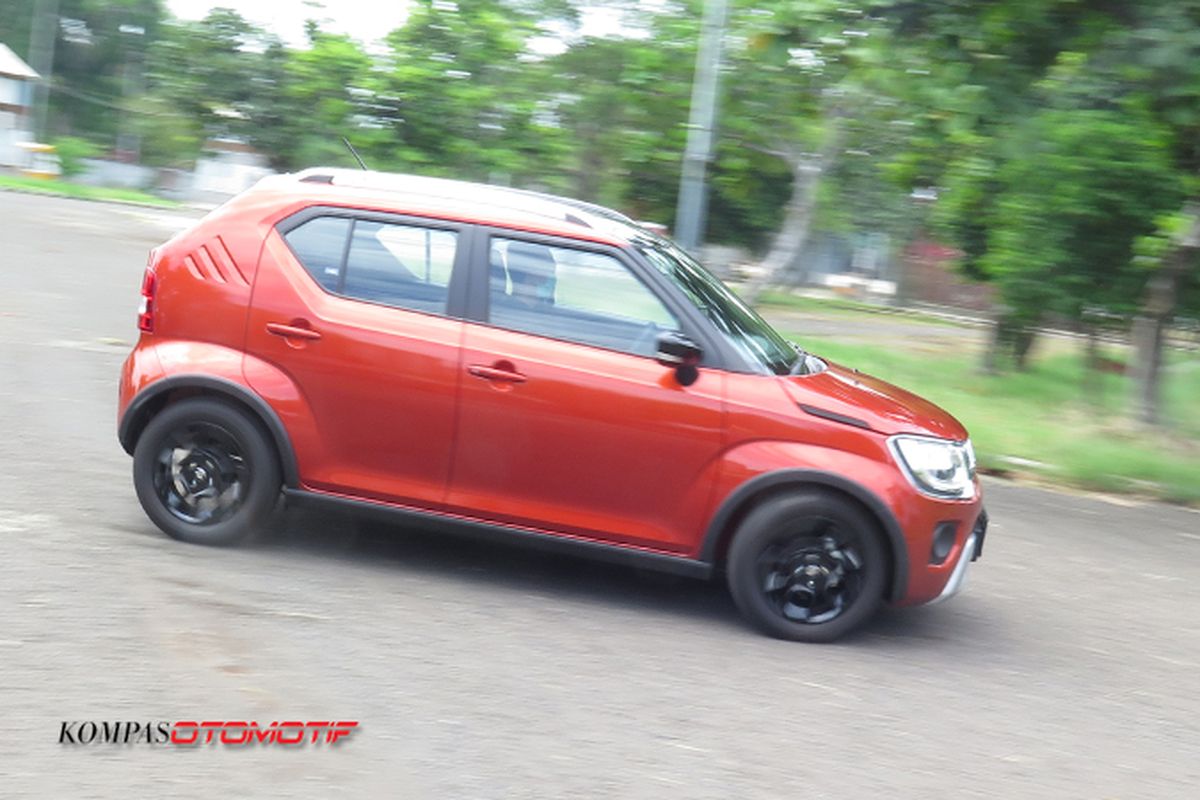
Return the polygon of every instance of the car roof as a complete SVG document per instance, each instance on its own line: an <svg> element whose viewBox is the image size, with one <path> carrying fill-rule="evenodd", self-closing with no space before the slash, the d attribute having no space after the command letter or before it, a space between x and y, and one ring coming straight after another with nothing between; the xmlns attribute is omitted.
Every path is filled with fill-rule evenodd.
<svg viewBox="0 0 1200 800"><path fill-rule="evenodd" d="M308 205L350 206L422 216L429 216L589 240L620 246L647 234L636 222L615 210L579 200L533 191L433 177L363 170L317 167L289 174L271 176L260 181L250 193L269 192L287 200Z"/></svg>

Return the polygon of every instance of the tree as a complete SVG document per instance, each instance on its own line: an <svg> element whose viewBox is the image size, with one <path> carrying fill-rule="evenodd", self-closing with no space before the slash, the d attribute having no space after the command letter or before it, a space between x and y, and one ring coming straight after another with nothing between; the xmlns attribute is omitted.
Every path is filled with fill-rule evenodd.
<svg viewBox="0 0 1200 800"><path fill-rule="evenodd" d="M1081 304L1063 300L1062 291L1112 307L1113 296L1085 279L1090 270L1102 270L1124 289L1117 305L1129 312L1132 299L1147 297L1142 317L1164 319L1161 307L1176 308L1176 295L1164 296L1161 287L1188 284L1191 259L1152 258L1133 263L1127 259L1162 197L1147 197L1145 188L1132 184L1098 187L1084 165L1103 170L1104 155L1092 147L1092 139L1115 134L1126 146L1114 154L1120 169L1148 175L1177 203L1200 196L1195 187L1200 163L1200 5L1194 1L1129 4L1010 1L999 3L880 4L877 8L895 33L896 54L922 79L910 81L897 96L917 111L910 150L896 165L906 183L940 187L934 218L938 230L963 251L965 272L985 280L1003 276L1008 309L996 330L1012 343L1020 360L1031 339L1028 329L1048 307L1073 315ZM1053 141L1057 132L1046 128L1047 114L1055 114L1073 130L1083 150L1062 156L1076 168L1050 163L1060 180L1079 185L1076 200L1092 210L1118 201L1113 197L1080 196L1090 190L1124 193L1123 222L1114 221L1091 243L1075 243L1053 260L1054 287L1048 288L1038 266L1022 267L989 251L1000 243L1011 250L1022 235L1042 259L1050 246L1040 238L1062 242L1064 228L1087 227L1081 220L1059 218L1068 187L1052 186L1055 197L1044 199L1020 188L1025 177L1036 182L1049 156L1032 130L1038 124ZM1181 280L1152 280L1155 268L1181 270ZM1158 352L1139 351L1138 363L1158 363ZM1162 336L1145 336L1138 339L1152 350ZM1102 267L1095 260L1100 244L1106 243ZM1090 137L1083 129L1097 119L1100 124ZM1056 148L1072 147L1058 135ZM1028 206L1023 219L1013 211ZM1155 396L1143 385L1142 396Z"/></svg>
<svg viewBox="0 0 1200 800"><path fill-rule="evenodd" d="M1167 216L1161 220L1156 231L1138 242L1139 262L1149 273L1144 294L1132 332L1132 340L1136 350L1133 373L1137 387L1137 418L1146 424L1155 425L1160 422L1160 386L1166 326L1177 308L1182 305L1200 308L1200 298L1196 297L1200 259L1200 204L1190 200L1180 213Z"/></svg>
<svg viewBox="0 0 1200 800"><path fill-rule="evenodd" d="M139 74L150 42L155 39L166 16L163 0L59 0L53 63L48 127L55 134L85 135L105 145L114 145L118 134L127 122L126 105L141 92ZM32 18L39 4L36 0L5 0L4 12L0 16L0 39L21 56L29 53Z"/></svg>
<svg viewBox="0 0 1200 800"><path fill-rule="evenodd" d="M1116 314L1132 313L1145 276L1133 266L1134 241L1153 232L1156 218L1180 202L1179 179L1173 169L1165 137L1155 134L1153 121L1112 110L1090 109L1045 109L1020 126L1011 143L1014 153L997 173L998 200L988 233L987 252L980 260L981 269L998 283L1002 298L1027 325L1049 312L1071 320L1088 332L1091 366L1095 366L1096 329L1088 312L1097 309Z"/></svg>
<svg viewBox="0 0 1200 800"><path fill-rule="evenodd" d="M496 1L455 4L420 0L414 3L408 21L388 37L389 52L380 79L380 117L388 123L395 146L388 163L398 169L505 183L526 181L544 171L539 134L554 135L539 123L528 76L537 69L528 58L527 43L536 30L532 12Z"/></svg>
<svg viewBox="0 0 1200 800"><path fill-rule="evenodd" d="M899 247L916 232L923 213L909 199L913 187L930 185L923 171L921 146L936 152L935 137L915 127L910 100L930 55L915 36L906 41L900 37L910 4L875 2L855 6L815 0L805 3L760 3L735 15L723 136L745 151L771 157L784 173L772 183L786 188L781 218L770 248L762 261L761 277L743 290L751 301L796 263L814 225L846 232L885 232Z"/></svg>
<svg viewBox="0 0 1200 800"><path fill-rule="evenodd" d="M583 198L625 209L638 217L670 221L677 189L679 160L684 141L690 71L689 56L694 53L695 19L688 16L652 20L656 34L651 41L613 37L586 37L546 64L553 76L542 96L543 107L554 114L555 122L569 138L570 145L562 155L562 167L569 179L570 192Z"/></svg>
<svg viewBox="0 0 1200 800"><path fill-rule="evenodd" d="M378 119L376 105L381 81L372 61L359 44L347 36L323 33L310 24L308 49L280 53L268 51L265 63L264 85L259 98L247 115L253 126L251 141L271 156L273 166L284 170L324 164L355 164L342 141L343 136L351 139L376 169L386 168L392 160L386 157L388 138L383 121Z"/></svg>
<svg viewBox="0 0 1200 800"><path fill-rule="evenodd" d="M852 39L840 34L846 24L862 15L833 3L815 2L798 5L784 3L739 12L734 14L735 46L730 49L730 91L726 103L725 136L736 139L744 147L780 160L790 176L790 195L786 203L781 224L761 265L760 276L743 290L747 300L752 303L799 256L815 217L821 176L831 170L842 153L847 110L855 88L848 79L851 64L866 48L855 41L867 38L865 30L855 29Z"/></svg>
<svg viewBox="0 0 1200 800"><path fill-rule="evenodd" d="M146 68L148 92L136 108L141 113L140 126L149 163L176 166L194 161L206 139L214 137L250 138L263 130L255 118L278 87L263 84L271 54L281 52L279 41L228 9L215 9L200 21L174 21L164 26L149 49Z"/></svg>
<svg viewBox="0 0 1200 800"><path fill-rule="evenodd" d="M1188 198L1174 214L1164 215L1156 232L1139 243L1145 284L1133 332L1139 420L1156 425L1161 418L1159 407L1162 355L1165 326L1179 309L1200 313L1196 288L1200 283L1200 229L1200 41L1200 2L1188 0L1181 2L1156 2L1138 6L1137 24L1113 31L1097 52L1095 72L1110 86L1120 86L1123 103L1153 118L1169 139L1173 160Z"/></svg>

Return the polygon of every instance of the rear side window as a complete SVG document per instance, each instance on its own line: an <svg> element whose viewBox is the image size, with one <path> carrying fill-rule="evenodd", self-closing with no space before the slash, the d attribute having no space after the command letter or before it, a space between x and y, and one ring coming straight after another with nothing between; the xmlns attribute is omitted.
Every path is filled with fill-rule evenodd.
<svg viewBox="0 0 1200 800"><path fill-rule="evenodd" d="M303 224L285 234L285 239L301 263L317 282L328 291L338 292L342 263L345 253L345 247L351 223L350 218L338 217L319 217Z"/></svg>
<svg viewBox="0 0 1200 800"><path fill-rule="evenodd" d="M354 224L342 291L347 296L393 306L432 313L445 313L450 279L456 252L457 234L453 232L405 225L358 220Z"/></svg>
<svg viewBox="0 0 1200 800"><path fill-rule="evenodd" d="M457 248L456 232L413 225L329 216L313 218L286 233L284 238L308 273L327 291L351 298L427 313L445 314L449 285Z"/></svg>

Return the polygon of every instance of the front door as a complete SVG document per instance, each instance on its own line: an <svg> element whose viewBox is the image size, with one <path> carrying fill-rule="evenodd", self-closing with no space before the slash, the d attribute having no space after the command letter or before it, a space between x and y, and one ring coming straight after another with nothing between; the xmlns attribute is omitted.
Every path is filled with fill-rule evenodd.
<svg viewBox="0 0 1200 800"><path fill-rule="evenodd" d="M702 369L698 381L685 388L652 357L658 332L679 329L679 322L618 251L521 238L492 237L487 322L466 323L461 364L463 378L458 439L448 499L449 509L505 523L673 551L687 550L698 538L721 444L723 372Z"/></svg>

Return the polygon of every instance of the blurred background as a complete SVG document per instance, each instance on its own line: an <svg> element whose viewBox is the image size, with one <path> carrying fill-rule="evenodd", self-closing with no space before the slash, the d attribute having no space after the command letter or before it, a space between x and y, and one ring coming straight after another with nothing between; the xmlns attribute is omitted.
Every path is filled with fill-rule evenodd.
<svg viewBox="0 0 1200 800"><path fill-rule="evenodd" d="M802 345L871 370L945 404L971 427L988 470L1193 503L1200 499L1200 280L1200 2L797 0L426 0L334 3L183 0L4 0L0 23L0 186L186 207L209 207L269 173L320 165L356 166L341 138L346 137L372 169L446 176L561 193L617 208L636 219L664 226Z"/></svg>
<svg viewBox="0 0 1200 800"><path fill-rule="evenodd" d="M832 0L452 0L280 2L181 0L0 0L0 634L0 703L11 728L0 740L0 794L6 797L111 797L114 786L175 797L254 792L255 796L691 798L1187 798L1200 783L1200 557L1200 209L1200 0L928 0L924 2ZM945 605L887 611L861 634L829 647L801 647L757 635L742 623L722 585L650 576L630 569L289 509L260 544L230 550L171 543L141 513L115 433L118 371L132 344L146 252L268 172L354 164L345 136L372 168L536 188L599 202L668 229L799 345L927 396L965 422L985 470L984 491L991 520L986 551L963 594ZM57 741L63 720L360 720L346 746L298 751L64 746Z"/></svg>

